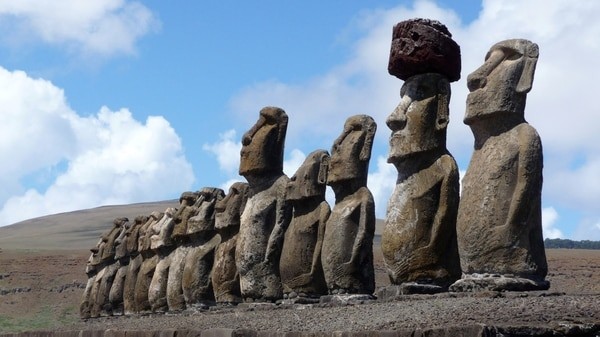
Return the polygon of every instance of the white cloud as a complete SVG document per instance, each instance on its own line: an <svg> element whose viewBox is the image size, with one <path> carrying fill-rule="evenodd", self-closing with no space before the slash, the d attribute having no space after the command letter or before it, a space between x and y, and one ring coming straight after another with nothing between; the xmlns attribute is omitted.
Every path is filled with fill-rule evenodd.
<svg viewBox="0 0 600 337"><path fill-rule="evenodd" d="M600 2L592 1L573 2L566 0L547 1L484 0L479 17L466 25L453 11L440 8L433 1L417 0L412 7L401 6L385 11L381 10L366 12L353 23L361 33L347 59L337 66L303 83L284 83L276 79L255 84L242 90L230 100L232 109L241 119L248 118L266 102L284 108L290 116L288 144L307 153L314 149L303 147L306 139L324 141L317 147L328 147L336 136L348 116L359 113L371 114L379 125L373 153L386 153L389 131L384 124L385 118L397 103L402 82L386 73L392 27L399 21L415 17L425 17L439 20L447 26L461 47L462 55L462 79L452 84L451 121L448 132L448 147L459 163L461 171L465 170L473 149L473 137L469 129L462 123L467 92L466 76L483 63L486 52L495 42L512 38L525 38L537 43L541 49L532 91L528 95L526 118L539 131L544 147L544 201L557 207L565 205L579 214L588 213L600 218L597 206L600 201L600 184L596 174L600 171L600 144L597 140L597 117L600 113L600 105L595 104L596 78L600 77L597 56L600 52L600 21L596 20L600 12ZM564 216L556 220L557 224L571 217ZM383 209L379 200L376 208Z"/></svg>
<svg viewBox="0 0 600 337"><path fill-rule="evenodd" d="M398 173L394 166L388 163L385 157L379 156L377 159L377 171L368 175L368 186L373 195L376 207L375 209L377 218L385 218L388 201L395 187Z"/></svg>
<svg viewBox="0 0 600 337"><path fill-rule="evenodd" d="M134 54L136 40L142 36L159 27L159 23L150 10L139 2L126 0L63 0L59 1L49 0L32 1L28 0L2 0L0 4L0 19L5 22L0 25L0 38L9 45L16 45L28 42L39 40L50 45L65 46L68 50L87 57L92 56L111 56L117 54Z"/></svg>
<svg viewBox="0 0 600 337"><path fill-rule="evenodd" d="M289 177L295 174L295 173L305 160L306 156L301 150L297 149L293 149L287 157L288 159L284 161L283 166L283 170L285 174Z"/></svg>
<svg viewBox="0 0 600 337"><path fill-rule="evenodd" d="M134 119L128 110L112 111L103 106L95 116L81 117L67 105L63 91L46 80L29 78L26 73L18 71L12 72L0 67L0 86L6 89L0 92L0 125L4 126L0 137L0 157L5 158L0 168L0 183L3 187L0 197L0 226L42 215L104 205L156 200L172 197L189 188L194 179L191 167L184 156L180 139L168 122L162 117L151 116L143 123ZM41 171L45 171L49 167L58 167L47 176L47 186L35 186L30 177ZM65 167L60 170L61 162Z"/></svg>
<svg viewBox="0 0 600 337"><path fill-rule="evenodd" d="M239 168L240 160L241 140L237 139L235 130L231 129L219 135L219 141L212 144L204 144L202 149L215 155L220 169L226 171L229 175L237 174Z"/></svg>
<svg viewBox="0 0 600 337"><path fill-rule="evenodd" d="M542 209L542 224L544 240L546 238L552 239L559 238L564 238L563 234L559 228L555 228L557 221L559 217L558 212L552 207L546 207Z"/></svg>

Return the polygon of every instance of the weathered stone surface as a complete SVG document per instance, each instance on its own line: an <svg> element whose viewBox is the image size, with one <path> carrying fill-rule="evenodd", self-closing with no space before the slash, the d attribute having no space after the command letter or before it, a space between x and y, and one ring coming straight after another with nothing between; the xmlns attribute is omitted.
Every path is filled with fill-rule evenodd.
<svg viewBox="0 0 600 337"><path fill-rule="evenodd" d="M438 73L444 75L451 82L460 80L461 63L460 46L452 39L452 35L444 25L437 21L425 19L413 19L400 22L394 26L388 68L389 73L405 81L412 76L425 73Z"/></svg>
<svg viewBox="0 0 600 337"><path fill-rule="evenodd" d="M143 258L137 274L134 293L135 309L135 313L143 312L151 310L151 306L148 297L148 290L158 261L158 257L153 249L151 249L151 236L154 235L152 227L163 217L163 213L159 212L152 212L147 222L140 231L139 246L140 256ZM130 268L130 273L135 271Z"/></svg>
<svg viewBox="0 0 600 337"><path fill-rule="evenodd" d="M89 318L91 315L91 305L93 305L93 301L91 297L93 287L95 283L96 276L99 268L94 262L98 259L97 256L99 248L103 242L101 238L96 245L96 246L90 249L91 253L87 261L86 266L86 274L88 278L82 297L82 300L80 304L79 311L81 318Z"/></svg>
<svg viewBox="0 0 600 337"><path fill-rule="evenodd" d="M130 259L127 243L127 236L132 226L128 220L122 225L123 227L119 235L115 241L116 246L114 260L115 258L118 268L111 286L109 295L110 309L113 315L117 314L119 315L123 313L123 297L124 285Z"/></svg>
<svg viewBox="0 0 600 337"><path fill-rule="evenodd" d="M432 290L428 285L445 289L453 282L459 278L461 273L456 240L456 217L459 201L459 176L457 164L446 148L446 130L449 120L450 83L443 75L434 73L411 76L404 84L401 91L401 102L387 119L387 125L391 129L389 162L394 164L398 172L398 178L392 195L389 199L381 245L386 268L392 284L421 283L422 287L414 285L406 288L416 292L421 291L428 293Z"/></svg>
<svg viewBox="0 0 600 337"><path fill-rule="evenodd" d="M287 187L287 199L293 209L293 216L285 235L280 262L280 270L284 294L288 294L294 292L305 297L316 297L326 294L327 290L321 262L321 252L326 222L331 212L328 204L325 200L325 192L328 166L330 157L326 150L317 150L308 155L291 180Z"/></svg>
<svg viewBox="0 0 600 337"><path fill-rule="evenodd" d="M517 39L502 41L491 47L482 66L469 75L467 84L471 92L467 98L467 107L464 121L471 129L475 138L474 151L462 185L462 192L457 221L457 236L463 274L497 274L529 279L542 284L547 273L547 265L543 241L541 221L542 160L542 145L537 132L525 121L524 112L526 97L532 86L538 54L538 46L530 41Z"/></svg>
<svg viewBox="0 0 600 337"><path fill-rule="evenodd" d="M211 274L214 261L214 252L220 241L220 237L217 234L214 227L215 219L215 204L225 197L224 191L218 188L206 187L199 192L198 204L198 214L188 220L188 233L190 237L189 249L186 255L182 276L182 289L187 309L188 308L214 301L214 295L212 289Z"/></svg>
<svg viewBox="0 0 600 337"><path fill-rule="evenodd" d="M539 280L539 281L526 278L499 275L483 274L470 274L465 276L450 286L450 291L459 292L486 291L484 290L495 291L521 291L544 290L549 289L550 285L549 281L545 280Z"/></svg>
<svg viewBox="0 0 600 337"><path fill-rule="evenodd" d="M151 247L156 253L158 260L148 290L148 298L152 312L164 312L168 310L167 299L167 286L169 269L171 262L170 253L175 249L174 242L171 237L172 232L175 225L174 217L177 210L171 207L166 209L163 216L160 221L153 225L152 229L155 234L151 236Z"/></svg>
<svg viewBox="0 0 600 337"><path fill-rule="evenodd" d="M127 232L127 249L130 256L130 260L128 265L124 283L123 294L123 308L124 314L131 314L135 312L135 285L138 273L143 259L139 252L139 238L144 235L143 230L144 225L148 221L149 217L145 215L139 215L134 219L134 223L131 228Z"/></svg>
<svg viewBox="0 0 600 337"><path fill-rule="evenodd" d="M322 251L322 263L329 294L346 293L363 293L370 294L374 291L373 240L375 225L375 206L372 194L367 187L368 166L370 158L373 140L376 130L376 124L371 117L364 115L356 115L347 119L342 133L335 141L332 147L330 165L328 171L327 184L331 186L335 194L336 202L326 225Z"/></svg>
<svg viewBox="0 0 600 337"><path fill-rule="evenodd" d="M237 242L239 231L241 214L246 204L248 196L248 183L236 182L230 188L226 196L215 204L215 228L222 239L215 252L215 260L212 273L212 284L216 303L238 303L242 301L239 277L235 261L235 255Z"/></svg>
<svg viewBox="0 0 600 337"><path fill-rule="evenodd" d="M282 288L279 269L279 263L284 234L291 218L291 210L285 196L286 189L289 179L283 172L283 152L288 119L287 114L282 109L274 107L266 107L261 110L258 122L242 137L242 149L240 153L241 160L239 173L245 177L249 184L249 197L241 217L240 228L236 250L236 265L240 275L240 284L243 300L255 300L274 301L282 297Z"/></svg>
<svg viewBox="0 0 600 337"><path fill-rule="evenodd" d="M183 271L185 266L185 262L190 246L190 237L187 231L187 224L189 219L198 213L198 208L195 202L198 202L199 192L187 192L183 192L179 200L180 206L174 216L175 226L171 235L176 247L169 255L170 263L168 274L167 289L167 302L169 311L180 311L185 309L185 299L183 293Z"/></svg>

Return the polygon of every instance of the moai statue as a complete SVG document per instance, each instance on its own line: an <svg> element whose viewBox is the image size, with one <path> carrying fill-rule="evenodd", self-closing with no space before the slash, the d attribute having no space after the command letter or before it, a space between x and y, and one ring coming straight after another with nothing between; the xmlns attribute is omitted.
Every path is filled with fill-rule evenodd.
<svg viewBox="0 0 600 337"><path fill-rule="evenodd" d="M321 262L321 252L326 222L331 212L329 204L325 200L325 192L327 180L327 173L330 157L328 152L324 150L316 150L307 156L304 162L298 169L287 186L286 197L293 210L293 216L285 235L280 262L280 270L284 294L284 298L294 301L297 295L299 300L304 301L313 298L317 300L322 295L327 295L327 288Z"/></svg>
<svg viewBox="0 0 600 337"><path fill-rule="evenodd" d="M136 280L134 296L135 302L135 313L147 312L151 310L151 305L149 301L148 293L155 269L159 258L155 250L151 249L151 237L155 234L153 228L163 217L164 213L155 211L151 213L147 223L140 230L141 233L139 239L139 245L138 249L142 258L142 262L139 268Z"/></svg>
<svg viewBox="0 0 600 337"><path fill-rule="evenodd" d="M96 245L96 246L90 249L91 253L87 261L85 271L88 278L85 289L83 294L82 299L79 310L81 318L86 319L91 317L91 305L93 305L94 299L90 304L92 290L96 276L98 271L97 266L94 261L98 260L98 255L99 249L104 240L100 239Z"/></svg>
<svg viewBox="0 0 600 337"><path fill-rule="evenodd" d="M375 228L375 206L372 194L367 186L368 167L371 153L373 139L376 131L376 124L370 116L364 115L357 115L348 118L345 123L343 132L334 142L331 152L331 157L327 179L327 183L334 191L336 202L326 224L322 248L322 263L329 294L372 294L375 287L373 259L373 240Z"/></svg>
<svg viewBox="0 0 600 337"><path fill-rule="evenodd" d="M101 271L97 276L96 281L98 285L98 289L95 297L95 301L91 311L91 317L95 317L112 315L112 310L109 299L110 291L113 282L119 267L118 262L114 259L116 250L116 240L119 235L129 227L124 226L128 222L128 218L116 218L113 222L113 226L107 236L103 238L105 242L100 259L103 266L104 266Z"/></svg>
<svg viewBox="0 0 600 337"><path fill-rule="evenodd" d="M123 228L115 241L115 246L116 246L114 259L115 259L118 269L116 273L110 289L109 296L110 307L113 315L122 315L124 311L123 296L124 286L125 280L129 266L130 258L129 252L127 248L127 236L133 226L127 221L123 226Z"/></svg>
<svg viewBox="0 0 600 337"><path fill-rule="evenodd" d="M180 311L185 310L185 300L183 294L182 278L187 254L190 248L190 243L189 236L187 232L187 226L188 220L198 212L198 207L195 206L199 196L199 192L192 192L188 191L181 194L179 201L180 206L174 216L175 224L171 237L175 244L176 248L170 255L170 264L167 285L167 302L169 311Z"/></svg>
<svg viewBox="0 0 600 337"><path fill-rule="evenodd" d="M143 260L142 256L139 252L139 246L140 238L144 236L144 226L150 217L143 215L139 215L134 219L134 223L127 232L126 237L127 250L130 257L130 259L125 278L123 293L123 309L125 315L132 315L135 311L135 287L137 276Z"/></svg>
<svg viewBox="0 0 600 337"><path fill-rule="evenodd" d="M153 231L154 235L151 236L151 247L156 253L158 260L148 291L148 298L152 312L165 312L168 310L167 297L167 286L170 261L169 255L175 248L174 241L170 238L175 224L174 216L177 209L170 207L165 210L163 217L153 227Z"/></svg>
<svg viewBox="0 0 600 337"><path fill-rule="evenodd" d="M214 303L214 295L212 289L211 274L214 262L214 256L215 250L219 243L220 239L215 230L215 204L225 197L224 191L218 188L206 187L199 191L198 204L198 214L188 219L187 232L190 238L190 247L185 259L185 263L182 275L182 288L186 306L188 308L204 309L209 305Z"/></svg>
<svg viewBox="0 0 600 337"><path fill-rule="evenodd" d="M241 159L239 173L247 179L249 186L249 197L241 217L240 227L236 251L236 263L240 278L241 293L244 301L272 302L282 298L283 294L279 268L279 264L284 234L291 219L291 209L286 200L285 193L289 179L283 172L283 154L288 117L284 110L276 107L266 107L261 110L257 123L242 137Z"/></svg>
<svg viewBox="0 0 600 337"><path fill-rule="evenodd" d="M421 19L413 19L398 23L394 28L392 47L388 68L390 73L405 81L400 91L401 101L385 122L391 130L388 163L394 164L398 172L396 185L388 204L381 245L386 269L396 294L444 292L461 275L456 239L456 217L459 200L459 174L456 162L446 147L446 132L449 121L450 82L460 78L460 48L452 39L450 33L444 25L436 21ZM414 57L422 54L422 58Z"/></svg>
<svg viewBox="0 0 600 337"><path fill-rule="evenodd" d="M531 90L539 51L537 44L521 39L514 39L500 42L492 46L486 56L484 64L468 76L467 83L470 93L467 98L467 106L464 121L471 129L475 138L473 155L463 181L457 223L457 235L463 278L451 287L457 291L469 291L481 289L504 290L544 290L549 288L549 282L545 280L547 265L543 241L541 219L542 161L542 145L536 130L525 121L524 114L527 93Z"/></svg>
<svg viewBox="0 0 600 337"><path fill-rule="evenodd" d="M215 204L215 228L220 237L220 243L217 247L215 253L215 257L212 274L212 284L215 300L217 304L226 305L233 305L242 302L240 286L239 274L236 267L235 256L240 224L240 217L248 198L248 183L236 182L231 186L227 195Z"/></svg>

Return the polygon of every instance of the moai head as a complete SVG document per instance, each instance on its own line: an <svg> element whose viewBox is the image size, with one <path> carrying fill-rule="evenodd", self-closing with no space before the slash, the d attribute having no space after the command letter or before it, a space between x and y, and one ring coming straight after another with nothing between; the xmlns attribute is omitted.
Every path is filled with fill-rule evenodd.
<svg viewBox="0 0 600 337"><path fill-rule="evenodd" d="M204 187L199 192L199 196L196 202L198 209L197 215L193 216L188 220L187 233L192 234L214 230L215 216L215 205L218 201L223 199L225 195L223 190L219 188L209 187Z"/></svg>
<svg viewBox="0 0 600 337"><path fill-rule="evenodd" d="M214 211L215 213L215 227L217 230L227 228L232 228L239 227L241 214L245 206L248 196L248 184L243 182L237 182L232 184L226 196L222 199L216 202Z"/></svg>
<svg viewBox="0 0 600 337"><path fill-rule="evenodd" d="M115 240L115 259L120 259L128 256L127 245L127 233L130 229L132 227L127 218L122 218L126 220L121 226L120 232L118 236Z"/></svg>
<svg viewBox="0 0 600 337"><path fill-rule="evenodd" d="M162 218L152 226L151 231L153 235L151 237L151 248L154 249L172 245L171 234L173 229L174 223L173 217L177 210L172 207L168 207L165 211Z"/></svg>
<svg viewBox="0 0 600 337"><path fill-rule="evenodd" d="M123 217L113 219L113 227L110 232L106 238L106 243L102 252L102 260L113 259L115 255L116 249L116 240L122 230L122 228L127 221L128 223L128 218Z"/></svg>
<svg viewBox="0 0 600 337"><path fill-rule="evenodd" d="M365 115L356 115L348 118L345 123L343 132L334 142L331 152L330 164L328 169L327 184L330 185L344 182L350 180L360 180L366 185L367 176L373 141L376 130L376 124L372 117Z"/></svg>
<svg viewBox="0 0 600 337"><path fill-rule="evenodd" d="M148 216L143 215L139 215L134 219L134 223L126 233L126 238L127 250L129 254L135 254L138 250L138 241L141 235L140 231L142 226L148 221Z"/></svg>
<svg viewBox="0 0 600 337"><path fill-rule="evenodd" d="M485 58L484 64L468 76L467 83L470 93L467 98L467 105L464 123L470 125L488 117L504 115L508 117L524 120L524 112L527 93L531 90L537 61L539 53L538 45L530 41L522 39L512 39L497 43L491 47Z"/></svg>
<svg viewBox="0 0 600 337"><path fill-rule="evenodd" d="M153 234L152 230L152 226L158 222L163 216L163 212L153 211L148 218L147 222L140 228L140 232L138 240L138 251L141 252L149 251L151 246L151 238Z"/></svg>
<svg viewBox="0 0 600 337"><path fill-rule="evenodd" d="M200 193L196 192L187 191L182 193L179 199L180 205L174 217L176 223L172 233L172 237L174 238L186 235L187 229L187 221L192 214L189 209L191 207L195 204L198 199L199 194Z"/></svg>
<svg viewBox="0 0 600 337"><path fill-rule="evenodd" d="M283 173L283 153L286 133L287 129L288 117L284 110L276 107L265 107L260 112L259 118L255 125L247 132L243 136L242 141L241 158L240 163L239 174L243 176L260 175L271 173Z"/></svg>
<svg viewBox="0 0 600 337"><path fill-rule="evenodd" d="M328 152L324 150L316 150L308 155L304 162L290 179L290 181L287 186L287 190L286 197L288 200L297 201L313 197L322 196L324 197L327 180L327 174L329 165L330 157Z"/></svg>
<svg viewBox="0 0 600 337"><path fill-rule="evenodd" d="M105 243L105 241L101 238L96 245L96 246L90 249L91 254L88 260L88 264L90 267L90 271L95 270L95 266L99 264L101 261L101 250ZM86 270L88 269L86 265Z"/></svg>
<svg viewBox="0 0 600 337"><path fill-rule="evenodd" d="M440 148L446 148L446 131L449 120L450 84L445 76L437 73L427 73L412 76L406 80L400 91L401 101L394 111L388 116L386 123L392 131L390 139L390 152L388 158L388 163L397 163L403 159L412 155Z"/></svg>

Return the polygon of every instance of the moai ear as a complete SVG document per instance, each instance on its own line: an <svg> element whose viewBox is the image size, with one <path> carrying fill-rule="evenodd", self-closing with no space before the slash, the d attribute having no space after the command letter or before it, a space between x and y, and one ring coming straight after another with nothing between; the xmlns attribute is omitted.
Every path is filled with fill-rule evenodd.
<svg viewBox="0 0 600 337"><path fill-rule="evenodd" d="M524 60L524 64L520 79L515 90L519 93L527 93L531 90L538 57L539 55L539 50L538 45L534 43L530 43L526 48L525 52L523 56Z"/></svg>
<svg viewBox="0 0 600 337"><path fill-rule="evenodd" d="M377 126L373 120L369 117L370 121L365 122L366 126L364 143L360 153L359 159L362 161L367 161L370 159L372 147L373 142Z"/></svg>
<svg viewBox="0 0 600 337"><path fill-rule="evenodd" d="M450 90L450 86L449 82L445 79L440 79L438 82L437 107L436 126L436 130L442 130L448 127L449 120L449 110Z"/></svg>
<svg viewBox="0 0 600 337"><path fill-rule="evenodd" d="M330 160L330 156L327 154L323 154L320 159L320 164L317 181L320 185L326 184L327 180L327 174Z"/></svg>

